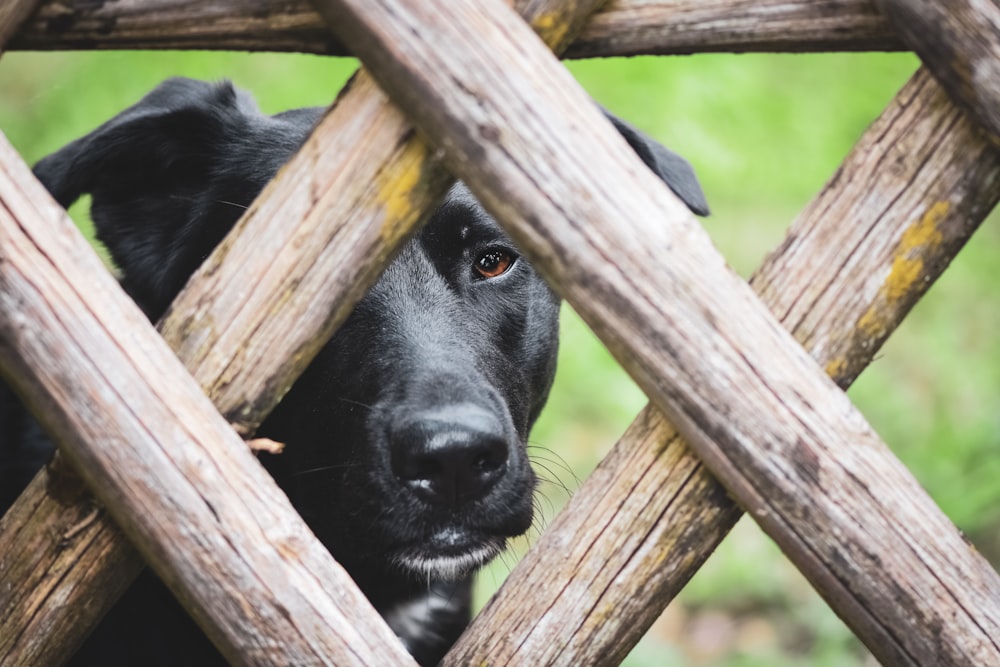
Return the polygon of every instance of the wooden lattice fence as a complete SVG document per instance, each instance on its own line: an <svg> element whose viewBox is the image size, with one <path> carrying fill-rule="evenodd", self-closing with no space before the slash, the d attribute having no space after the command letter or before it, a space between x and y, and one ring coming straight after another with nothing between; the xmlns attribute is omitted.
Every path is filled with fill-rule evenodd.
<svg viewBox="0 0 1000 667"><path fill-rule="evenodd" d="M454 176L463 179L618 357L652 400L447 657L446 664L605 664L622 658L728 531L740 513L732 497L755 518L883 664L1000 665L1000 578L954 528L821 370L846 387L1000 198L997 114L1000 7L958 0L946 10L926 0L668 1L615 0L588 22L600 2L537 0L514 3L526 22L496 0L315 0L315 11L303 2L143 0L90 3L13 1L0 8L0 43L22 48L263 48L342 52L325 25L371 70L356 77L298 155L280 173L171 307L155 334L9 146L0 146L0 355L5 375L36 408L107 514L58 462L44 470L0 524L0 663L51 664L67 657L146 561L164 579L233 662L284 664L407 664L411 662L372 608L306 528L236 435L250 435L373 280L392 251L435 205ZM528 31L529 23L557 53L573 43L576 55L704 50L914 48L928 64L901 91L748 285L731 274L683 205L637 162L558 63Z"/></svg>

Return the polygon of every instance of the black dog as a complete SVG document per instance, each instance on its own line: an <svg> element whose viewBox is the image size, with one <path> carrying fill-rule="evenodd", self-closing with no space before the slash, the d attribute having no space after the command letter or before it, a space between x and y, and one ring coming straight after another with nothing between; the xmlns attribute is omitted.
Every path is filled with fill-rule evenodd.
<svg viewBox="0 0 1000 667"><path fill-rule="evenodd" d="M555 369L559 300L461 184L454 186L424 229L411 239L261 429L261 434L287 444L286 453L264 461L299 511L421 663L436 664L469 621L472 572L505 549L506 539L524 533L531 523L534 479L525 450L526 438L547 397ZM98 235L121 270L123 286L154 322L273 174L296 152L322 114L322 109L295 110L271 117L261 114L249 97L230 86L174 78L90 134L39 162L34 172L64 207L89 192ZM74 661L90 665L213 664L222 660L154 577L145 574L111 613ZM6 387L0 384L0 511L53 452L52 445ZM638 153L696 213L708 212L699 186L688 163L617 119L612 120Z"/></svg>

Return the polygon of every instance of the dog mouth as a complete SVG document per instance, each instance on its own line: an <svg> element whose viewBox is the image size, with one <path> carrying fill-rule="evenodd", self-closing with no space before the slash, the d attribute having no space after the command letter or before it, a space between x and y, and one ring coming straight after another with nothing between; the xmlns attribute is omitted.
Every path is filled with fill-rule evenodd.
<svg viewBox="0 0 1000 667"><path fill-rule="evenodd" d="M395 564L405 571L435 580L454 580L472 573L500 554L505 548L506 540L498 537L475 537L466 532L453 528L448 528L440 531L418 545L405 547L399 550L393 559Z"/></svg>

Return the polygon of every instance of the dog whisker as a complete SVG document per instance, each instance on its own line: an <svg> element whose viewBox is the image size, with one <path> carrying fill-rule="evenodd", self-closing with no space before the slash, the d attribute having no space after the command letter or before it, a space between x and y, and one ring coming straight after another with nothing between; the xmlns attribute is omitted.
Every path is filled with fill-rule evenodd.
<svg viewBox="0 0 1000 667"><path fill-rule="evenodd" d="M535 515L541 518L550 517L555 514L555 505L548 496L541 492L537 491L533 497L533 506L535 509ZM543 508L542 501L546 504Z"/></svg>
<svg viewBox="0 0 1000 667"><path fill-rule="evenodd" d="M534 511L529 531L533 531L534 535L534 540L540 538L551 519L555 516L555 510L549 498L542 493L536 493L532 500ZM543 498L548 504L550 509L547 513L540 503Z"/></svg>
<svg viewBox="0 0 1000 667"><path fill-rule="evenodd" d="M321 466L314 468L296 471L290 474L289 477L296 477L334 470L339 470L358 467L358 464L352 463L346 464Z"/></svg>
<svg viewBox="0 0 1000 667"><path fill-rule="evenodd" d="M215 199L216 203L224 204L230 206L243 210L250 208L248 206L235 202L219 199Z"/></svg>
<svg viewBox="0 0 1000 667"><path fill-rule="evenodd" d="M551 507L551 502L546 500L549 504L550 508L548 512L542 511L538 512L537 520L532 522L536 532L536 538L542 534L556 513L555 509Z"/></svg>
<svg viewBox="0 0 1000 667"><path fill-rule="evenodd" d="M564 482L559 478L558 474L547 465L536 459L531 459L532 464L537 468L546 472L548 477L542 476L536 472L536 476L542 481L551 485L559 488L566 493L567 497L571 497L574 491Z"/></svg>
<svg viewBox="0 0 1000 667"><path fill-rule="evenodd" d="M562 456L552 449L535 443L529 442L526 448L528 452L529 459L533 461L542 460L556 465L567 472L572 478L574 483L577 487L582 483L571 466L565 460ZM540 454L542 451L549 456L544 457Z"/></svg>
<svg viewBox="0 0 1000 667"><path fill-rule="evenodd" d="M513 563L508 559L514 556L513 550L509 547L507 547L496 557L506 571L506 576L508 576L513 570L516 565L516 557Z"/></svg>
<svg viewBox="0 0 1000 667"><path fill-rule="evenodd" d="M358 406L364 408L368 410L372 410L373 408L372 406L362 402L347 398L343 397L337 397L338 401L349 404Z"/></svg>

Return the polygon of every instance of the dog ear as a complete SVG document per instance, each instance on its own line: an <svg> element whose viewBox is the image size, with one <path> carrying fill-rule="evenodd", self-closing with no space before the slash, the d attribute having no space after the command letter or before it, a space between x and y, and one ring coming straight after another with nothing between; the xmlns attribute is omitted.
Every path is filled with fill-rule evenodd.
<svg viewBox="0 0 1000 667"><path fill-rule="evenodd" d="M692 166L683 158L625 121L602 109L604 113L643 161L652 169L689 208L694 213L706 217L709 213L709 206Z"/></svg>
<svg viewBox="0 0 1000 667"><path fill-rule="evenodd" d="M167 80L135 104L85 136L42 159L33 170L55 199L66 208L83 194L92 194L91 213L99 240L105 244L122 273L122 285L153 319L160 316L190 275L217 244L278 167L297 148L305 131L294 133L287 124L260 114L252 100L227 82L217 84L179 78Z"/></svg>
<svg viewBox="0 0 1000 667"><path fill-rule="evenodd" d="M34 169L36 175L60 204L67 207L83 194L107 190L122 190L144 182L150 182L146 189L157 187L149 178L179 177L189 169L204 170L205 162L211 159L209 140L239 117L237 92L228 82L216 84L174 77L162 83L138 102L85 136L72 142L38 162Z"/></svg>

